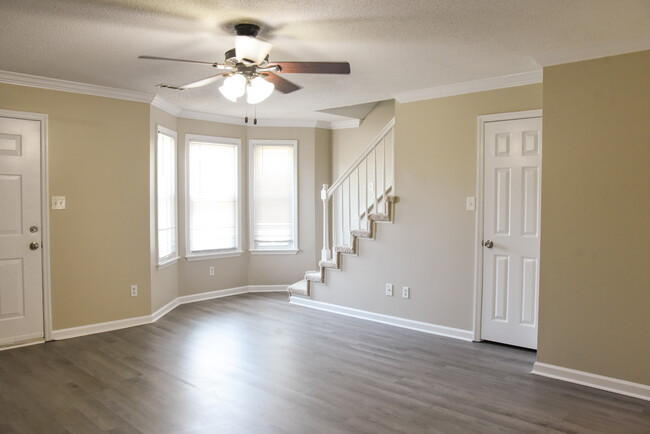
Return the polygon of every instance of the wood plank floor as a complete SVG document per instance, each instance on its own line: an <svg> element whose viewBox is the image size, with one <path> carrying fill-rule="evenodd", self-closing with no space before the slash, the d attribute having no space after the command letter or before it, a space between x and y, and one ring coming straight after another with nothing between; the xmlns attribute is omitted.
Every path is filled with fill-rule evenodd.
<svg viewBox="0 0 650 434"><path fill-rule="evenodd" d="M569 432L650 433L650 403L530 374L536 353L493 344L464 342L289 305L284 294L248 294L180 306L155 324L0 352L0 432L77 433L111 432L182 433L272 433Z"/></svg>

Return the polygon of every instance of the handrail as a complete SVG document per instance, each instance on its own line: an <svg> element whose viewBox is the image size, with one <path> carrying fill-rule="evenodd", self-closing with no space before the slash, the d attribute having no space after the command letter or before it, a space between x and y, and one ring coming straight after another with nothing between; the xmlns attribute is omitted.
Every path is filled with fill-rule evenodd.
<svg viewBox="0 0 650 434"><path fill-rule="evenodd" d="M370 154L379 143L394 126L395 122L394 116L381 131L377 135L364 150L360 155L336 181L331 185L327 191L328 197L331 197L336 189L345 181Z"/></svg>
<svg viewBox="0 0 650 434"><path fill-rule="evenodd" d="M371 222L369 218L370 210L378 214L380 202L385 205L388 213L388 202L387 195L390 190L394 195L394 169L394 131L395 119L393 118L385 125L348 169L330 186L324 184L320 194L323 202L323 248L321 254L322 260L329 261L332 253L331 244L350 245L353 240L352 229L361 229L364 218L369 226ZM387 159L390 163L390 172L387 172L388 168ZM330 244L330 230L333 240ZM390 151L386 148L390 145ZM332 214L330 219L330 209Z"/></svg>

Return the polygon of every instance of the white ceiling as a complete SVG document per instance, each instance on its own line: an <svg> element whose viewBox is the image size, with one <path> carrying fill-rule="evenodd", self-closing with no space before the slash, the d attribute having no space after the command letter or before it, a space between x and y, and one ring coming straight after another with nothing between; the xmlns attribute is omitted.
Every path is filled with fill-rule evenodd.
<svg viewBox="0 0 650 434"><path fill-rule="evenodd" d="M260 37L274 43L271 61L350 61L351 76L287 74L283 77L303 86L302 90L286 95L277 92L256 107L258 118L335 121L346 118L316 111L394 98L405 92L486 78L541 70L539 59L551 53L630 45L650 48L650 1L646 0L337 0L182 0L3 0L0 4L0 70L156 94L186 110L226 116L243 117L246 103L230 103L217 92L218 85L181 92L154 87L159 83L183 84L217 73L209 66L155 61L137 60L139 54L223 62L224 52L235 45L231 25L246 20L265 24Z"/></svg>

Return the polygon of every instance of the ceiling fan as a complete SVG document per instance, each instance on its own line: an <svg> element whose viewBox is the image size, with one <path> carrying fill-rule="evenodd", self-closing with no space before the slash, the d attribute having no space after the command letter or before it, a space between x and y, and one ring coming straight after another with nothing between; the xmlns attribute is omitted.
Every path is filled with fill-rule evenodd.
<svg viewBox="0 0 650 434"><path fill-rule="evenodd" d="M268 57L273 44L257 39L260 28L257 24L243 23L234 26L236 35L235 48L228 50L225 54L225 63L200 61L152 56L140 55L139 59L159 60L191 63L209 65L225 72L183 85L179 86L162 83L158 87L179 90L184 90L202 87L216 82L224 78L224 82L219 89L223 96L234 102L246 93L248 104L256 104L270 96L274 89L286 94L302 88L276 74L280 73L335 74L350 74L350 66L348 62L294 62L290 61L270 62Z"/></svg>

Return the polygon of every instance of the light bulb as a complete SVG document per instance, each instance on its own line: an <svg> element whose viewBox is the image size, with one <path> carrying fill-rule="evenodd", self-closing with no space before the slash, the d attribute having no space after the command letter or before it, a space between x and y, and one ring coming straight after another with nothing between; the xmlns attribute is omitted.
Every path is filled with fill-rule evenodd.
<svg viewBox="0 0 650 434"><path fill-rule="evenodd" d="M234 74L234 75L227 77L224 81L223 85L218 89L224 97L233 102L236 102L238 98L244 94L246 90L246 79L243 75L239 74Z"/></svg>
<svg viewBox="0 0 650 434"><path fill-rule="evenodd" d="M272 44L249 36L237 36L235 44L236 57L241 63L245 60L254 64L261 64L269 53L272 47Z"/></svg>
<svg viewBox="0 0 650 434"><path fill-rule="evenodd" d="M252 79L247 87L247 102L250 104L256 104L264 100L269 97L272 93L274 89L274 84L258 76Z"/></svg>

